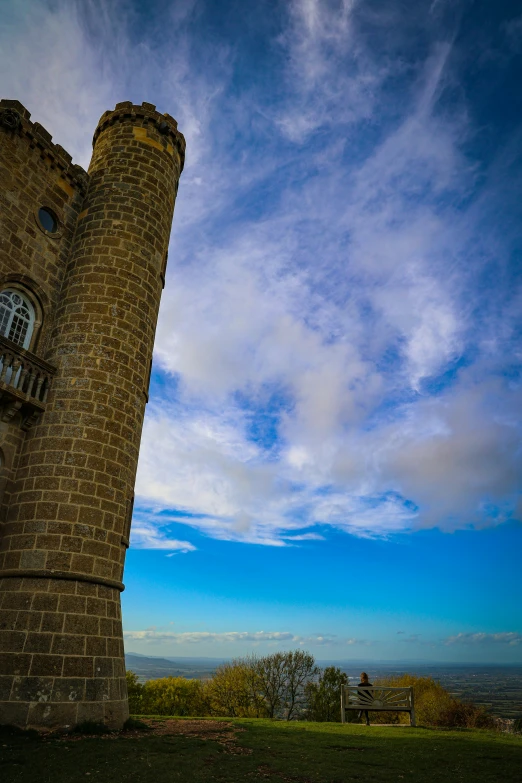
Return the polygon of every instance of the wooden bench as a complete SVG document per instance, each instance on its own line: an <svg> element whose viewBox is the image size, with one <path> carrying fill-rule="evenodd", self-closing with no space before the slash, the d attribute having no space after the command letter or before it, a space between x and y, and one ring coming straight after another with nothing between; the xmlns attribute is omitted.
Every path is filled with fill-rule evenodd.
<svg viewBox="0 0 522 783"><path fill-rule="evenodd" d="M386 711L409 712L410 718L410 726L416 726L413 687L360 686L341 686L341 721L346 723L346 710L369 711Z"/></svg>

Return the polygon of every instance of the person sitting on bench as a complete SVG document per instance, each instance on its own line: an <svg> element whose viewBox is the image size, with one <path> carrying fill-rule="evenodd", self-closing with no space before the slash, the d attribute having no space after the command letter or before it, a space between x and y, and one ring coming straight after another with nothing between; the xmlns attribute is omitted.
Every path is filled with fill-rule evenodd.
<svg viewBox="0 0 522 783"><path fill-rule="evenodd" d="M361 681L357 687L360 689L364 686L373 687L369 680L367 672L362 672L360 676L361 677ZM358 720L360 720L364 712L366 720L366 725L370 725L369 716L368 710L360 710L358 714ZM359 697L370 697L371 694L368 691L358 690Z"/></svg>

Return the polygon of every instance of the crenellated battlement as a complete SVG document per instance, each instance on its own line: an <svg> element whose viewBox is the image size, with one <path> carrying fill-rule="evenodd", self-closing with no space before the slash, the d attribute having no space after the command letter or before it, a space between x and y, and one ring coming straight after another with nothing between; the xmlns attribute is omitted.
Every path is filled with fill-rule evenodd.
<svg viewBox="0 0 522 783"><path fill-rule="evenodd" d="M132 124L138 123L144 126L151 125L177 149L180 159L182 172L184 164L186 144L184 136L178 129L176 120L171 115L158 112L154 104L144 102L140 105L135 105L129 101L118 103L114 110L105 112L102 116L93 137L93 147L101 132L109 126L119 122L128 122Z"/></svg>
<svg viewBox="0 0 522 783"><path fill-rule="evenodd" d="M56 168L60 169L62 177L80 190L80 192L85 193L89 182L89 175L81 166L72 163L72 157L61 145L53 143L51 134L39 123L30 121L31 114L18 100L2 99L0 103L0 125L6 131L26 137L31 148L37 148L42 158L48 160L51 169Z"/></svg>

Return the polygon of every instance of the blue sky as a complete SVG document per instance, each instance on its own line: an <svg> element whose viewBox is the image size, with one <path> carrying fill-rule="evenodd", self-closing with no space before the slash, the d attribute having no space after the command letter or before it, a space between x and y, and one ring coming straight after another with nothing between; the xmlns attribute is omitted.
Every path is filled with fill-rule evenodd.
<svg viewBox="0 0 522 783"><path fill-rule="evenodd" d="M233 0L4 0L0 46L1 94L20 100L81 165L88 166L92 133L100 115L120 100L149 101L175 116L187 140L187 160L180 186L155 349L153 377L138 472L136 506L123 600L126 649L149 654L223 656L303 646L323 659L404 659L521 662L520 555L522 550L521 335L522 16L519 3L431 0L261 0L253 5Z"/></svg>

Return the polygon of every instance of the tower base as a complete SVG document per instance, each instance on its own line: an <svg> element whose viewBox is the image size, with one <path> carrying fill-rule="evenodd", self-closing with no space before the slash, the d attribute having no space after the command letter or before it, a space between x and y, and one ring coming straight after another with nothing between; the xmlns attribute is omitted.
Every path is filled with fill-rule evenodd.
<svg viewBox="0 0 522 783"><path fill-rule="evenodd" d="M104 585L58 578L2 577L0 581L0 724L29 728L55 728L68 729L87 721L104 723L111 728L121 728L128 717L128 710L119 590Z"/></svg>

